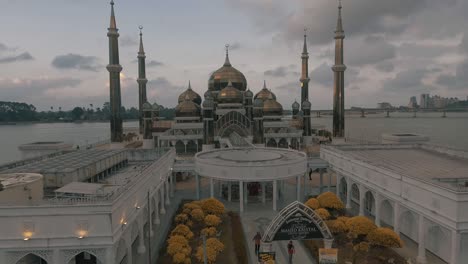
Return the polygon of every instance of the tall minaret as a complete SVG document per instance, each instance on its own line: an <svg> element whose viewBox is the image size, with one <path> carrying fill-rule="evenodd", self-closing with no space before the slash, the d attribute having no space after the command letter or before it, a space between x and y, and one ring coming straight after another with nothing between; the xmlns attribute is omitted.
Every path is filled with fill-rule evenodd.
<svg viewBox="0 0 468 264"><path fill-rule="evenodd" d="M303 51L301 56L302 62L302 72L300 81L301 83L301 105L303 104L302 103L309 99L309 91L308 87L309 81L310 80L308 74L308 61L309 57L307 49L307 43L306 41L307 37L306 33L306 29L304 29L304 38Z"/></svg>
<svg viewBox="0 0 468 264"><path fill-rule="evenodd" d="M333 110L333 137L337 137L342 138L345 136L344 129L344 106L344 74L346 67L343 62L343 46L345 35L343 30L341 14L342 5L341 4L341 0L339 0L338 13L338 17L337 26L335 32L335 64L332 68L334 75L334 87Z"/></svg>
<svg viewBox="0 0 468 264"><path fill-rule="evenodd" d="M140 134L143 134L144 130L143 113L143 104L148 101L147 100L146 85L148 81L146 78L145 59L146 58L143 45L142 35L142 31L143 27L141 26L139 27L140 31L140 42L138 56L137 55L138 61L138 77L137 82L139 86L139 128Z"/></svg>
<svg viewBox="0 0 468 264"><path fill-rule="evenodd" d="M110 110L111 142L123 142L123 131L121 113L121 100L120 77L120 73L123 67L119 64L119 60L118 39L119 35L116 23L114 11L114 2L115 1L111 0L111 11L110 24L107 35L109 39L109 64L107 65L107 69L109 72L110 77L109 81L110 91Z"/></svg>

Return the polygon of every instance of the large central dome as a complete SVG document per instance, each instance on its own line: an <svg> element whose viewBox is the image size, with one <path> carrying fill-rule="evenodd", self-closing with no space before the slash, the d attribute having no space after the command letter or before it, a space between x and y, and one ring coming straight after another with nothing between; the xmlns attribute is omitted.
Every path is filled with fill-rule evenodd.
<svg viewBox="0 0 468 264"><path fill-rule="evenodd" d="M241 91L245 91L247 86L247 82L245 77L242 73L232 66L229 60L228 53L226 53L226 57L224 65L220 68L211 74L208 84L208 89L211 91L219 91L224 88L228 85L229 81L231 81L234 87Z"/></svg>

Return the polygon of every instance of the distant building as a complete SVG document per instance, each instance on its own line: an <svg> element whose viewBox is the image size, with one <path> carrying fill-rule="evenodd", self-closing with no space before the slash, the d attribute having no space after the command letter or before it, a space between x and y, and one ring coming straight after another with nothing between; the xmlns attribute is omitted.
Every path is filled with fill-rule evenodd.
<svg viewBox="0 0 468 264"><path fill-rule="evenodd" d="M420 108L428 108L428 104L430 99L430 95L428 94L421 94L420 99Z"/></svg>
<svg viewBox="0 0 468 264"><path fill-rule="evenodd" d="M387 102L382 102L377 104L377 108L382 109L390 109L394 107L389 103Z"/></svg>
<svg viewBox="0 0 468 264"><path fill-rule="evenodd" d="M444 108L451 104L458 102L460 100L456 97L454 98L452 97L450 98L446 97L442 97L438 95L432 96L431 98L430 94L421 94L420 99L420 108Z"/></svg>
<svg viewBox="0 0 468 264"><path fill-rule="evenodd" d="M411 98L410 96L410 102L409 100L408 108L413 109L413 108L417 108L418 106L416 98L416 96L412 96Z"/></svg>

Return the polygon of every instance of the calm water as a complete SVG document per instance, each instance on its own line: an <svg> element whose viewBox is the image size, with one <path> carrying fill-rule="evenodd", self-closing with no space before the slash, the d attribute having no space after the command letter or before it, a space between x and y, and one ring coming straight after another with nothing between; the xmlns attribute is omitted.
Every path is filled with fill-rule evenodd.
<svg viewBox="0 0 468 264"><path fill-rule="evenodd" d="M441 113L418 113L418 118L413 118L411 113L391 113L391 118L385 118L384 114L372 115L368 115L365 119L358 116L350 116L346 118L346 136L348 137L370 141L380 141L380 135L383 133L415 133L427 135L431 138L431 142L436 144L445 145L468 150L468 113L448 113L446 118L441 118ZM48 123L46 124L34 124L4 125L0 126L0 164L11 161L17 160L21 158L18 146L22 144L38 141L62 141L76 145L82 145L110 138L108 123ZM325 126L327 129L331 129L332 119L328 116L323 116L320 118L313 118L311 123ZM123 127L137 127L137 122L125 122Z"/></svg>

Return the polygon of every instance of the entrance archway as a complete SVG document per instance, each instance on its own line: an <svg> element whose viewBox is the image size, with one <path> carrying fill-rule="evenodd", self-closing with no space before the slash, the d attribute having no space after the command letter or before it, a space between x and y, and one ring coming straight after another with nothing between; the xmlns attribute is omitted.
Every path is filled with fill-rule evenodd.
<svg viewBox="0 0 468 264"><path fill-rule="evenodd" d="M102 263L98 261L97 257L90 253L85 251L82 252L76 255L71 259L68 262L68 264L98 264Z"/></svg>
<svg viewBox="0 0 468 264"><path fill-rule="evenodd" d="M47 264L48 262L42 258L34 254L31 253L26 255L16 262L16 264Z"/></svg>
<svg viewBox="0 0 468 264"><path fill-rule="evenodd" d="M372 217L376 216L375 215L375 199L373 194L371 191L367 191L365 194L364 199L364 212L365 216Z"/></svg>

